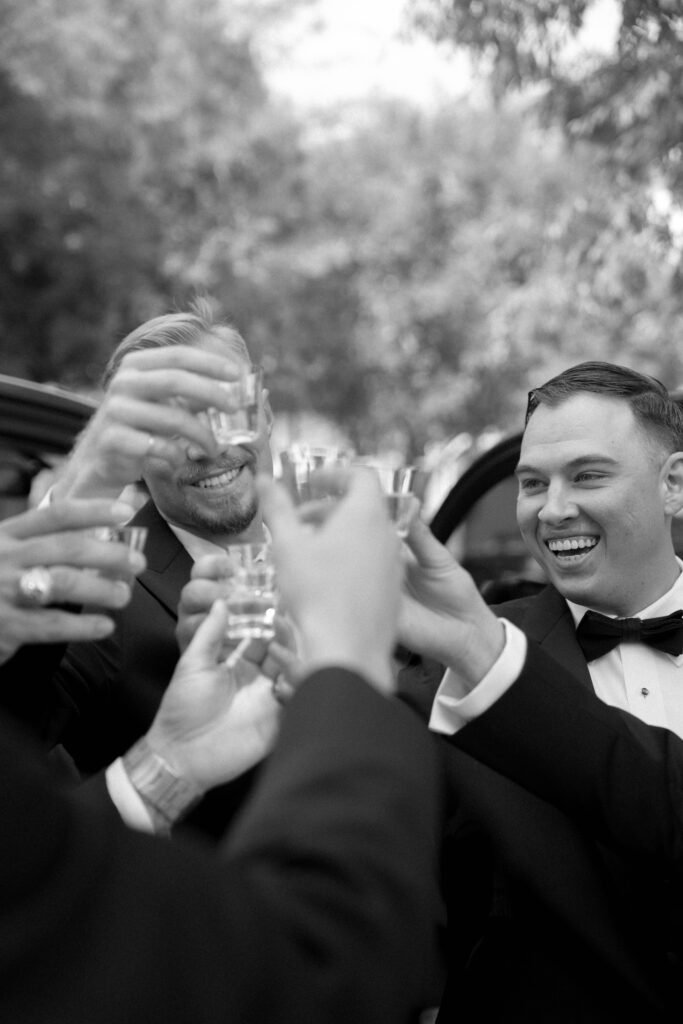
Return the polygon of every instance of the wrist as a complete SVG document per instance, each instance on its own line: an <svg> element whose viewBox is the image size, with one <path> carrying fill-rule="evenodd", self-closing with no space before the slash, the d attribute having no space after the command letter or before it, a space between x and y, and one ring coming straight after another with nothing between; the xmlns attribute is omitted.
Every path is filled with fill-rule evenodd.
<svg viewBox="0 0 683 1024"><path fill-rule="evenodd" d="M303 636L301 643L301 658L304 675L320 669L334 666L348 669L363 677L376 689L384 693L392 693L395 688L390 652L384 653L380 642L363 644L357 640L353 642L348 641L336 634L317 634L313 636Z"/></svg>
<svg viewBox="0 0 683 1024"><path fill-rule="evenodd" d="M174 766L152 748L147 737L143 736L123 756L122 763L131 784L149 809L158 831L167 831L191 810L202 797L204 791L194 782L182 777Z"/></svg>
<svg viewBox="0 0 683 1024"><path fill-rule="evenodd" d="M501 655L505 646L506 634L502 621L492 615L486 627L474 630L469 642L447 653L442 663L457 674L467 693L475 688L488 673Z"/></svg>

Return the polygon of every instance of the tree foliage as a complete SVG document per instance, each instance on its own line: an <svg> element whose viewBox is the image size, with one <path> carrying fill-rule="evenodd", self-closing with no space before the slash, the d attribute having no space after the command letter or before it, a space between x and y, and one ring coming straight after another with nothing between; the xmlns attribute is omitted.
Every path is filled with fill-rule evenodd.
<svg viewBox="0 0 683 1024"><path fill-rule="evenodd" d="M604 147L613 166L645 181L656 171L681 200L683 196L683 11L679 0L613 0L620 22L613 52L586 44L578 50L574 44L599 0L409 0L415 23L437 38L451 40L458 46L467 48L491 75L496 95L529 86L543 86L542 109L547 118L563 125L571 137L593 141Z"/></svg>
<svg viewBox="0 0 683 1024"><path fill-rule="evenodd" d="M676 343L683 321L680 260L669 211L653 206L650 186L628 161L604 164L595 145L565 136L502 95L497 107L460 102L426 114L404 103L374 102L340 110L311 127L269 93L254 55L263 16L281 17L285 0L265 0L256 7L244 0L34 0L0 0L0 354L3 372L92 387L113 345L141 320L184 304L196 292L212 295L219 313L232 319L264 364L274 410L283 417L311 412L330 420L362 450L391 449L413 459L459 433L518 427L527 389L569 363L595 356L633 363L675 385L683 383L682 357ZM543 39L554 45L562 8L566 34L574 31L587 4L468 4L431 4L433 13L466 12L473 44L492 61L486 41L507 17L511 40L520 36L530 9L539 11L534 48L508 84L542 79ZM495 18L482 31L481 5Z"/></svg>

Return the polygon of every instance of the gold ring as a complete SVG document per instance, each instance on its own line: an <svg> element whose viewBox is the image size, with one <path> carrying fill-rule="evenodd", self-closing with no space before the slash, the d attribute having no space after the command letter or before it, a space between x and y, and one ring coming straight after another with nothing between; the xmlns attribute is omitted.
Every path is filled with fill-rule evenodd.
<svg viewBox="0 0 683 1024"><path fill-rule="evenodd" d="M42 607L49 604L52 598L54 586L51 574L47 567L37 566L23 572L19 578L17 587L19 603L27 607Z"/></svg>

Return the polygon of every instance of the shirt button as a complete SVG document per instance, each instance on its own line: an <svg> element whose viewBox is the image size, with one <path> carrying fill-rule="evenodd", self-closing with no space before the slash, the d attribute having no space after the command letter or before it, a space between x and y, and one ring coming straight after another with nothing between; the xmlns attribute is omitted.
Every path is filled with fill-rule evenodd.
<svg viewBox="0 0 683 1024"><path fill-rule="evenodd" d="M643 697L644 697L648 696L649 692L650 692L648 688L644 687L642 687L640 692Z"/></svg>

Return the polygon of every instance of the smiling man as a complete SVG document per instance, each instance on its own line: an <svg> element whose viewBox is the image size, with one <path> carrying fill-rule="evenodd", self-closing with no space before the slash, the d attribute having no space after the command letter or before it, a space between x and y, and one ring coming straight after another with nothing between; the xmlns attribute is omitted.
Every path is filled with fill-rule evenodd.
<svg viewBox="0 0 683 1024"><path fill-rule="evenodd" d="M468 576L418 521L407 539L414 552L400 638L407 648L431 659L404 672L400 693L429 716L430 729L444 738L451 817L445 830L442 857L447 915L447 984L440 1002L439 1024L485 1020L595 1024L626 1020L669 1021L680 1008L683 953L680 821L671 823L681 805L681 768L667 759L663 749L679 750L683 729L683 574L672 543L672 519L683 507L683 414L659 381L611 363L589 362L572 367L531 392L519 463L518 521L528 547L552 581L536 595L493 606L500 623L484 608ZM609 834L608 817L632 813L632 836ZM651 787L649 771L634 767L640 754L651 756L662 772ZM670 846L662 858L647 841L649 819L657 843ZM538 669L534 694L524 688L535 663ZM639 753L620 754L632 740ZM605 758L595 762L596 738Z"/></svg>
<svg viewBox="0 0 683 1024"><path fill-rule="evenodd" d="M68 465L54 490L56 498L118 495L124 487L141 482L150 496L132 522L147 528L146 569L136 581L130 603L117 617L115 633L104 642L70 645L55 678L55 705L48 711L47 741L62 743L82 773L96 772L125 752L150 725L179 655L175 634L179 596L198 556L225 550L229 544L264 539L255 486L256 472L272 472L269 438L271 416L265 392L260 433L250 444L220 446L212 436L202 410L226 401L218 380L233 380L252 363L245 342L234 327L214 320L208 302L198 302L189 311L158 317L136 328L115 350L103 375L104 399L77 444ZM223 794L217 789L194 811L188 823L214 835L221 834L240 795L234 786Z"/></svg>
<svg viewBox="0 0 683 1024"><path fill-rule="evenodd" d="M608 614L632 616L663 595L674 583L681 570L675 559L671 533L672 517L683 505L683 427L680 410L658 383L624 368L591 363L578 366L533 392L517 472L519 484L518 521L527 547L565 598Z"/></svg>
<svg viewBox="0 0 683 1024"><path fill-rule="evenodd" d="M683 413L659 381L624 367L602 362L586 362L570 368L531 392L518 467L518 523L529 550L548 575L551 585L536 596L496 606L497 613L512 620L606 702L629 711L650 724L665 726L683 737L683 701L679 696L683 661L675 639L683 603L683 578L672 540L672 519L683 507Z"/></svg>

